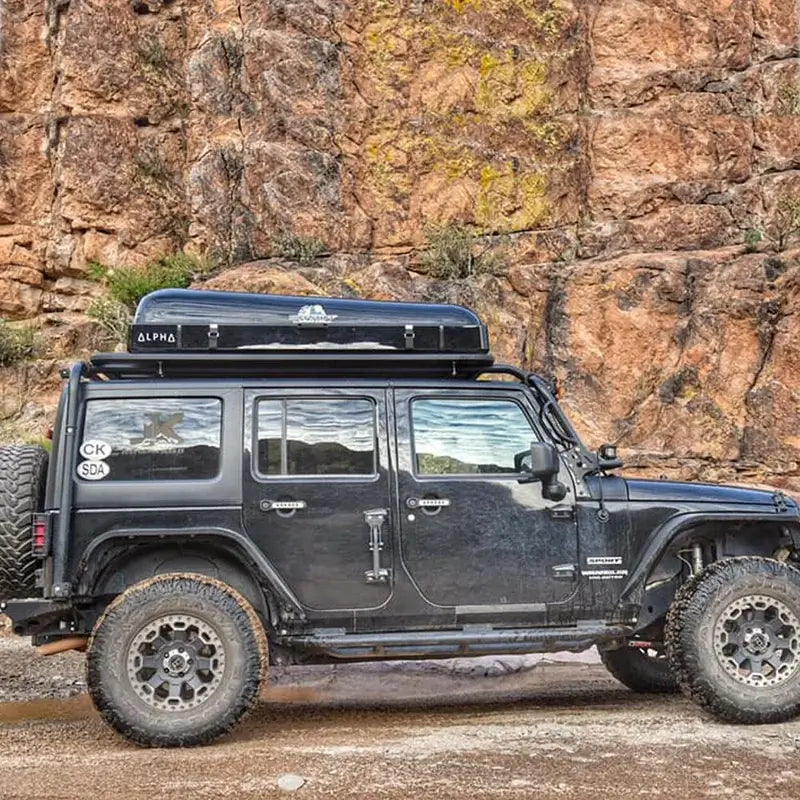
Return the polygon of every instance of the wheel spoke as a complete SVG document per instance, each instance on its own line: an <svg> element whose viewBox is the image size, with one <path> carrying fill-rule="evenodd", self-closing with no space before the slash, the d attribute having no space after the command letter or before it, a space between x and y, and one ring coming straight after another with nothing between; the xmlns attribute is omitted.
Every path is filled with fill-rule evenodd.
<svg viewBox="0 0 800 800"><path fill-rule="evenodd" d="M773 670L777 671L784 663L781 658L781 651L776 650L771 654L763 659L763 662L769 665Z"/></svg>
<svg viewBox="0 0 800 800"><path fill-rule="evenodd" d="M742 649L738 649L735 653L730 656L731 660L736 666L736 668L740 670L748 668L746 665L749 663L750 658L747 653L742 651Z"/></svg>
<svg viewBox="0 0 800 800"><path fill-rule="evenodd" d="M176 680L174 681L169 681L168 695L168 699L171 700L176 699L181 700L181 691L183 686L184 680Z"/></svg>
<svg viewBox="0 0 800 800"><path fill-rule="evenodd" d="M196 672L185 681L194 691L201 687L208 684L205 681L204 682Z"/></svg>
<svg viewBox="0 0 800 800"><path fill-rule="evenodd" d="M156 670L159 666L159 657L155 654L143 654L140 656L141 662L141 667L147 669L152 669Z"/></svg>
<svg viewBox="0 0 800 800"><path fill-rule="evenodd" d="M212 657L198 656L195 660L195 665L197 670L208 671L212 671Z"/></svg>
<svg viewBox="0 0 800 800"><path fill-rule="evenodd" d="M168 644L168 640L159 634L152 640L148 641L148 645L152 648L153 651L157 652Z"/></svg>
<svg viewBox="0 0 800 800"><path fill-rule="evenodd" d="M739 646L743 645L744 639L744 634L743 630L739 626L732 631L727 632L727 641L732 644Z"/></svg>
<svg viewBox="0 0 800 800"><path fill-rule="evenodd" d="M763 675L763 659L755 657L750 657L747 661L742 663L748 663L751 675L754 674L758 674Z"/></svg>
<svg viewBox="0 0 800 800"><path fill-rule="evenodd" d="M165 681L165 677L157 672L156 671L145 683L155 690L162 686Z"/></svg>
<svg viewBox="0 0 800 800"><path fill-rule="evenodd" d="M750 614L748 616L748 621L752 623L761 623L765 622L765 611L766 610L754 607L750 610Z"/></svg>

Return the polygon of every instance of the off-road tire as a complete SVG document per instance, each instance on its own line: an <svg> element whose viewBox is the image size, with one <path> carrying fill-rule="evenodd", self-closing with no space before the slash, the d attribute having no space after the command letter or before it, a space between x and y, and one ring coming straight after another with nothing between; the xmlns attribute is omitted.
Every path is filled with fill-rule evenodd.
<svg viewBox="0 0 800 800"><path fill-rule="evenodd" d="M782 562L763 557L747 556L727 559L713 563L678 591L668 613L665 631L665 641L671 669L682 692L695 702L722 720L744 724L778 723L793 718L800 712L800 666L788 677L775 685L746 685L726 671L715 650L715 627L732 604L745 598L762 596L781 603L800 621L800 571Z"/></svg>
<svg viewBox="0 0 800 800"><path fill-rule="evenodd" d="M0 599L6 599L32 596L35 588L35 571L37 563L32 550L32 515L43 507L48 459L48 453L43 447L36 445L15 445L0 447Z"/></svg>
<svg viewBox="0 0 800 800"><path fill-rule="evenodd" d="M110 604L96 624L88 645L87 684L93 703L106 722L119 733L140 745L169 747L207 744L228 732L254 705L268 665L267 642L263 627L254 609L242 595L219 580L192 573L170 573L156 576L131 586ZM136 635L155 619L182 615L199 619L213 628L224 650L225 667L219 684L205 701L195 707L176 711L155 709L139 695L129 674L130 654Z"/></svg>
<svg viewBox="0 0 800 800"><path fill-rule="evenodd" d="M601 659L604 665L615 678L634 692L642 693L661 694L674 693L678 691L678 686L670 670L668 659L664 656L658 657L651 655L644 649L637 647L624 646L620 648L601 652Z"/></svg>

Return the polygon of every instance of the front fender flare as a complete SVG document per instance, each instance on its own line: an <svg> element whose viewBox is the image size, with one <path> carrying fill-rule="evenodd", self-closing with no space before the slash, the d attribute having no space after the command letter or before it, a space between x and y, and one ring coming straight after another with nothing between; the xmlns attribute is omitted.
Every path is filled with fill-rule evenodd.
<svg viewBox="0 0 800 800"><path fill-rule="evenodd" d="M730 523L766 523L772 525L780 525L792 531L800 532L800 519L793 509L789 511L751 511L693 512L675 515L653 530L631 570L624 588L620 596L618 607L641 604L646 580L670 546L696 528L709 524Z"/></svg>

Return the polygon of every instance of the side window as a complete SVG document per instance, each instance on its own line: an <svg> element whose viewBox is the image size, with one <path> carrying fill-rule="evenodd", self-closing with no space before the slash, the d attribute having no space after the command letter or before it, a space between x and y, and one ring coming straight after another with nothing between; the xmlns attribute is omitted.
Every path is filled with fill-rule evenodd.
<svg viewBox="0 0 800 800"><path fill-rule="evenodd" d="M512 400L472 399L419 399L412 401L411 409L416 473L422 475L460 475L516 473L520 471L522 458L529 453L531 440L536 437L522 409Z"/></svg>
<svg viewBox="0 0 800 800"><path fill-rule="evenodd" d="M77 476L86 480L192 480L213 478L219 473L222 414L222 400L211 398L147 398L135 399L91 400L87 402L84 426L77 467Z"/></svg>
<svg viewBox="0 0 800 800"><path fill-rule="evenodd" d="M256 457L258 473L268 476L310 476L323 475L370 476L376 473L376 416L374 402L363 398L334 399L320 398L289 398L277 400L267 399L257 402L257 440Z"/></svg>

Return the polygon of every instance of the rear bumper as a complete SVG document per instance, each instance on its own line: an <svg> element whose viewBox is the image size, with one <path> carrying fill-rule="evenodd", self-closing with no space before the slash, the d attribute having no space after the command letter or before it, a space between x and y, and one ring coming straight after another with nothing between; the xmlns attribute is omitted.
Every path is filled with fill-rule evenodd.
<svg viewBox="0 0 800 800"><path fill-rule="evenodd" d="M38 636L48 634L69 632L69 621L74 618L74 610L72 604L61 601L37 598L26 598L4 601L0 602L0 612L8 616L12 621L12 628L15 633L22 636ZM66 628L61 624L66 622Z"/></svg>

